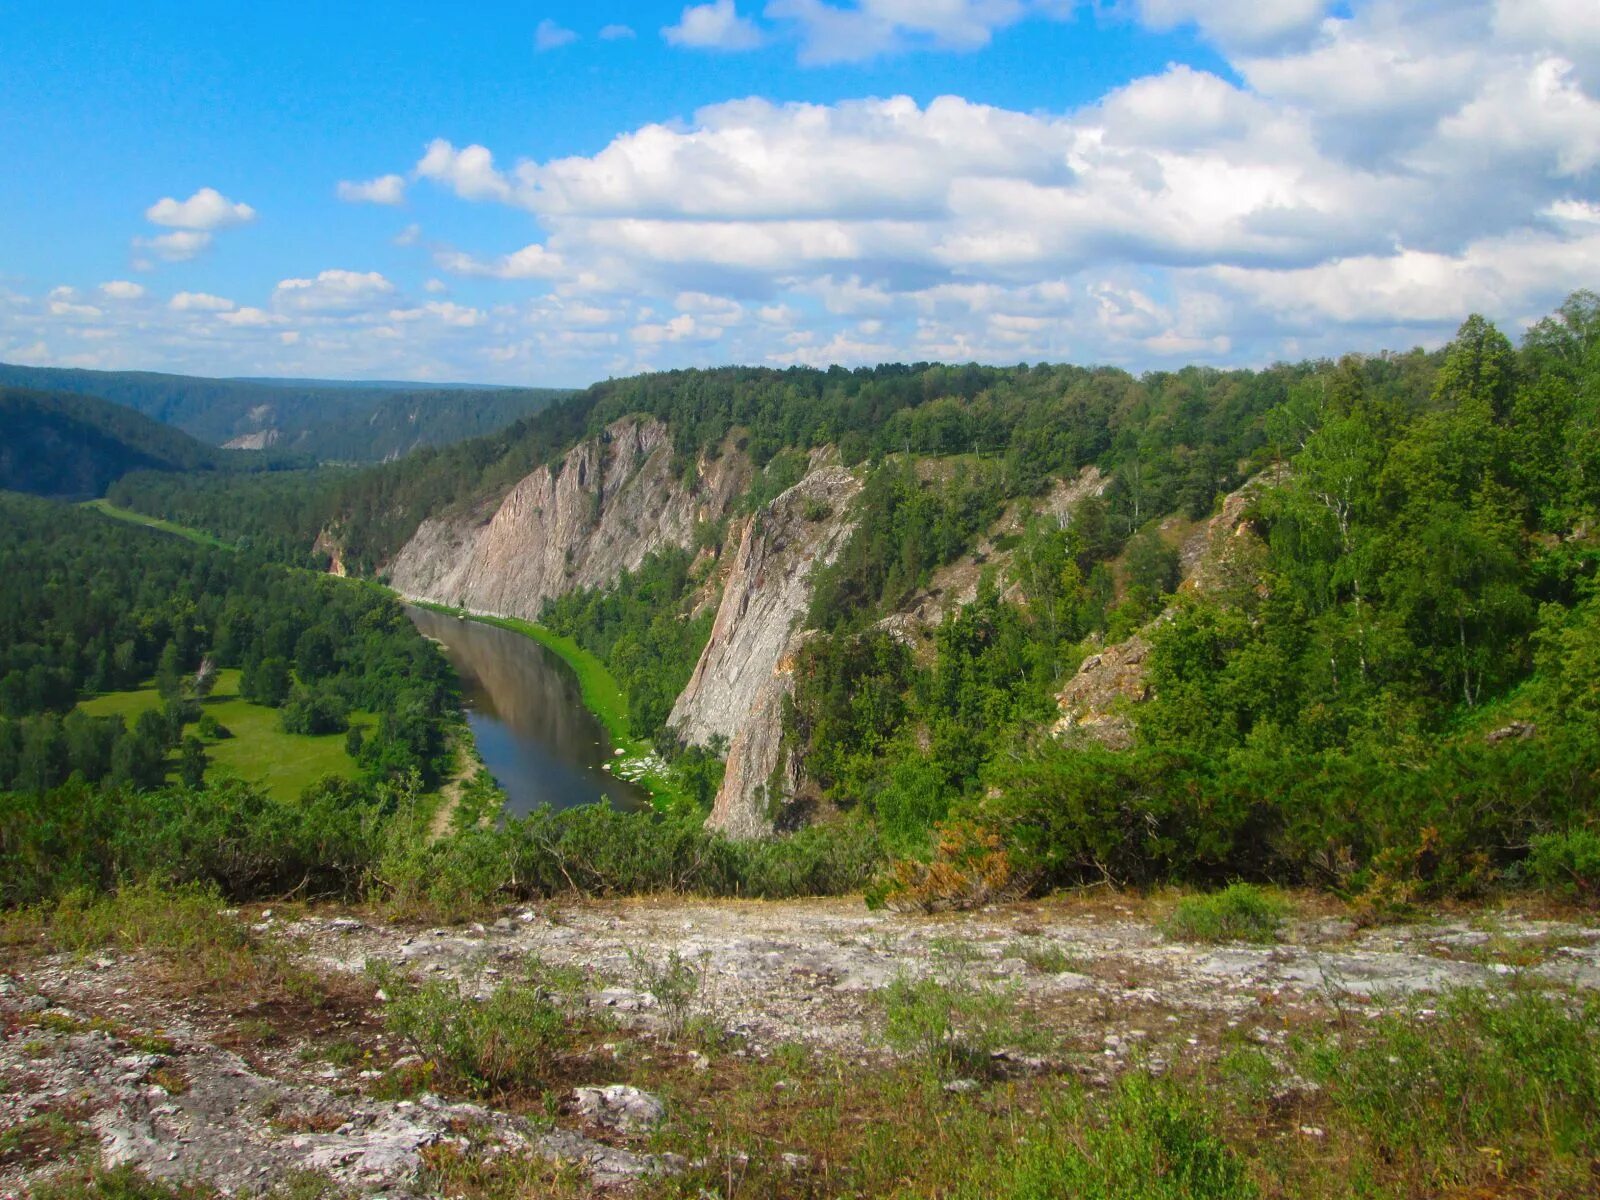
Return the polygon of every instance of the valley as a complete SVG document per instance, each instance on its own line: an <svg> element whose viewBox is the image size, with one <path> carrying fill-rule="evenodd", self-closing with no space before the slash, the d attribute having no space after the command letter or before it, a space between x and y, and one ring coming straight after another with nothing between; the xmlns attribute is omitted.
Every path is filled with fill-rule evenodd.
<svg viewBox="0 0 1600 1200"><path fill-rule="evenodd" d="M678 372L599 384L495 433L369 467L135 471L86 504L1 496L0 721L0 1068L19 1081L0 1109L0 1185L51 1200L425 1196L1056 1196L1187 1200L1430 1195L1438 1186L1575 1198L1591 1191L1600 1113L1596 813L1593 393L1600 301L1581 293L1516 346L1475 317L1439 352L1136 378L1064 367Z"/></svg>

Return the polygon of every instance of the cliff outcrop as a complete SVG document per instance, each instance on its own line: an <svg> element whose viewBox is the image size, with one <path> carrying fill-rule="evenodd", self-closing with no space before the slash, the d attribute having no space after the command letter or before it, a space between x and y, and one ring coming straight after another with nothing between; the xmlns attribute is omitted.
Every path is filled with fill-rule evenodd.
<svg viewBox="0 0 1600 1200"><path fill-rule="evenodd" d="M802 633L796 628L811 602L813 570L834 560L855 524L850 508L862 485L856 476L818 453L806 477L744 522L738 548L727 576L710 638L669 720L686 743L705 745L717 737L728 738L727 772L707 823L735 837L757 837L772 830L767 788L781 757L783 701L792 688L791 665Z"/></svg>
<svg viewBox="0 0 1600 1200"><path fill-rule="evenodd" d="M1170 607L1125 641L1109 645L1087 658L1056 699L1061 713L1053 729L1059 736L1078 732L1116 750L1131 747L1136 723L1131 709L1150 698L1147 662L1155 630L1172 616ZM1183 573L1180 592L1224 593L1239 587L1259 588L1259 562L1264 549L1260 535L1247 513L1263 490L1281 481L1284 473L1276 469L1258 474L1224 499L1217 513L1182 539L1177 548Z"/></svg>
<svg viewBox="0 0 1600 1200"><path fill-rule="evenodd" d="M405 596L502 615L534 620L549 599L579 588L607 586L625 571L637 568L653 550L690 545L699 520L720 520L747 486L751 475L748 459L738 452L700 458L691 483L675 471L667 427L652 419L625 418L571 449L556 467L542 466L518 482L485 519L483 509L427 518L389 566L390 584Z"/></svg>

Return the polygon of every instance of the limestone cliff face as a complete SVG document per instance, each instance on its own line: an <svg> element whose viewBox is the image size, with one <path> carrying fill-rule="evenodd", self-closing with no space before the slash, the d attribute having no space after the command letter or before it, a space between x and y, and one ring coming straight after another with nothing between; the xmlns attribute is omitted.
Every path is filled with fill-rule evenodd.
<svg viewBox="0 0 1600 1200"><path fill-rule="evenodd" d="M574 446L555 469L540 467L514 486L485 521L482 511L428 518L389 567L391 585L407 596L489 613L535 619L548 600L577 588L606 586L658 548L689 546L697 520L719 520L748 483L751 469L744 455L729 452L697 463L697 480L691 488L673 470L669 431L655 420L626 418L610 425L602 436Z"/></svg>
<svg viewBox="0 0 1600 1200"><path fill-rule="evenodd" d="M835 558L855 525L850 507L862 485L854 474L817 456L805 478L744 523L737 551L724 586L712 632L690 681L674 707L669 721L687 743L704 745L717 735L729 739L726 775L707 824L736 837L758 837L772 831L768 785L781 757L783 700L791 692L793 656L803 635L796 627L811 602L811 572ZM791 793L797 780L789 779L778 786L783 795Z"/></svg>
<svg viewBox="0 0 1600 1200"><path fill-rule="evenodd" d="M1088 657L1057 698L1061 715L1053 728L1058 735L1078 733L1116 750L1132 746L1136 724L1133 709L1152 695L1146 674L1153 633L1173 616L1170 607L1125 641L1113 644ZM1259 587L1260 558L1265 549L1257 531L1246 518L1247 511L1263 489L1282 480L1283 474L1275 469L1254 477L1224 499L1219 512L1184 538L1177 546L1184 575L1179 590L1228 594L1232 589Z"/></svg>

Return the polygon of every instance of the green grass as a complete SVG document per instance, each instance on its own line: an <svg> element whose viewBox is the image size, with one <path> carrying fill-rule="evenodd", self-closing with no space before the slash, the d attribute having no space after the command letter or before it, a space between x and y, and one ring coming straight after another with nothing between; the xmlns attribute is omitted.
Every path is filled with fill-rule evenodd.
<svg viewBox="0 0 1600 1200"><path fill-rule="evenodd" d="M638 737L633 732L625 693L602 660L572 639L535 623L520 619L467 613L468 619L499 627L529 638L548 649L563 661L576 675L584 705L604 726L613 746L623 750L626 758L643 758L654 755L654 748L649 741ZM668 807L688 799L671 773L657 771L646 774L635 781L649 792L657 807ZM407 603L446 615L460 615L461 609L409 598Z"/></svg>
<svg viewBox="0 0 1600 1200"><path fill-rule="evenodd" d="M232 549L230 544L203 532L113 505L104 498L85 502L84 506L111 518L143 526L180 537L198 544L216 548Z"/></svg>
<svg viewBox="0 0 1600 1200"><path fill-rule="evenodd" d="M278 799L293 800L301 795L305 789L325 777L356 778L360 769L345 751L343 733L317 736L285 733L280 727L279 710L250 703L239 695L240 671L230 668L220 671L212 693L201 706L234 736L205 743L212 764L207 773L222 772L259 784ZM162 701L152 685L133 690L107 693L83 701L79 707L93 717L121 715L130 726L143 711L158 709ZM351 724L372 727L377 719L371 713L351 712Z"/></svg>

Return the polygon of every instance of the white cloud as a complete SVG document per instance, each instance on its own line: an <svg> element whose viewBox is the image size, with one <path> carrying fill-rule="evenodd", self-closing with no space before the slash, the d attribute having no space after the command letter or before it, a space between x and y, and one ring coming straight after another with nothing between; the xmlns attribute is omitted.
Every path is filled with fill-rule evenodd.
<svg viewBox="0 0 1600 1200"><path fill-rule="evenodd" d="M162 198L146 210L145 216L153 224L184 230L213 231L247 223L255 219L255 210L247 204L232 202L212 188L204 187L182 202L169 197Z"/></svg>
<svg viewBox="0 0 1600 1200"><path fill-rule="evenodd" d="M213 234L202 231L181 230L168 234L160 235L150 238L134 238L134 248L148 251L163 261L180 262L192 260L209 248L213 241Z"/></svg>
<svg viewBox="0 0 1600 1200"><path fill-rule="evenodd" d="M104 315L104 311L97 306L76 303L62 299L48 301L48 311L53 316L66 318L77 321L99 321Z"/></svg>
<svg viewBox="0 0 1600 1200"><path fill-rule="evenodd" d="M1020 21L1033 10L1021 0L862 0L851 8L820 0L770 0L765 9L766 17L791 24L800 39L799 59L803 64L814 65L860 61L913 48L968 51L988 46L995 31Z"/></svg>
<svg viewBox="0 0 1600 1200"><path fill-rule="evenodd" d="M738 14L734 0L712 0L714 2L685 6L678 24L662 28L662 36L672 45L690 48L734 52L754 49L762 45L764 38L758 27L749 19Z"/></svg>
<svg viewBox="0 0 1600 1200"><path fill-rule="evenodd" d="M405 179L397 174L387 174L367 181L340 181L337 186L337 195L340 200L357 203L361 202L388 205L397 205L403 203L405 196Z"/></svg>
<svg viewBox="0 0 1600 1200"><path fill-rule="evenodd" d="M447 185L464 199L510 201L512 197L510 183L494 168L491 151L480 145L470 145L458 151L448 140L440 138L430 143L423 157L415 167L416 175Z"/></svg>
<svg viewBox="0 0 1600 1200"><path fill-rule="evenodd" d="M281 315L268 312L258 307L246 306L233 311L225 311L217 313L217 319L227 325L239 328L262 328L287 324L287 318Z"/></svg>
<svg viewBox="0 0 1600 1200"><path fill-rule="evenodd" d="M132 301L142 299L146 294L146 289L141 285L134 282L122 280L113 280L101 284L99 290L108 299L124 301Z"/></svg>
<svg viewBox="0 0 1600 1200"><path fill-rule="evenodd" d="M1182 24L1193 23L1209 36L1227 45L1244 46L1264 46L1311 33L1330 7L1329 0L1153 0L1137 0L1140 17L1155 29L1169 29Z"/></svg>
<svg viewBox="0 0 1600 1200"><path fill-rule="evenodd" d="M535 32L535 50L542 53L568 45L578 40L579 35L573 30L563 27L549 17L538 22Z"/></svg>
<svg viewBox="0 0 1600 1200"><path fill-rule="evenodd" d="M397 322L416 322L431 317L438 318L443 324L458 328L468 328L478 326L484 323L486 315L482 310L447 302L433 302L414 308L389 310L388 319Z"/></svg>
<svg viewBox="0 0 1600 1200"><path fill-rule="evenodd" d="M564 264L560 257L539 244L532 244L518 251L492 260L484 261L465 253L443 250L435 256L441 268L454 274L505 279L551 279L563 274Z"/></svg>
<svg viewBox="0 0 1600 1200"><path fill-rule="evenodd" d="M356 272L338 268L321 271L314 279L298 278L284 279L277 284L273 296L274 307L308 313L349 311L364 308L386 299L395 292L394 285L378 272Z"/></svg>
<svg viewBox="0 0 1600 1200"><path fill-rule="evenodd" d="M1600 274L1600 43L1592 6L1565 0L1361 0L1337 6L1152 1L1139 10L1149 22L1198 22L1224 63L1213 71L1178 64L1133 80L1070 112L1014 111L953 96L785 104L746 98L623 132L590 153L547 161L517 161L514 148L432 142L413 171L466 199L514 207L537 229L479 253L428 245L441 276L407 294L381 275L336 271L284 283L243 308L119 303L96 289L0 303L0 347L38 347L54 361L204 364L213 371L578 381L658 365L947 359L1100 361L1140 368L1198 360L1225 364L1441 342L1473 307L1515 330ZM690 7L788 39L811 57L976 46L1014 22L1068 11L1040 0L867 0ZM442 295L453 276L498 280L492 303ZM144 248L149 257L198 254L212 231L175 228L185 241ZM826 21L851 36L828 52ZM423 244L415 226L399 242Z"/></svg>
<svg viewBox="0 0 1600 1200"><path fill-rule="evenodd" d="M603 26L598 35L601 40L609 41L634 39L637 35L633 28L625 24L610 24Z"/></svg>
<svg viewBox="0 0 1600 1200"><path fill-rule="evenodd" d="M172 310L180 312L222 312L231 310L237 307L234 301L213 294L183 291L176 294L169 300L169 306Z"/></svg>

